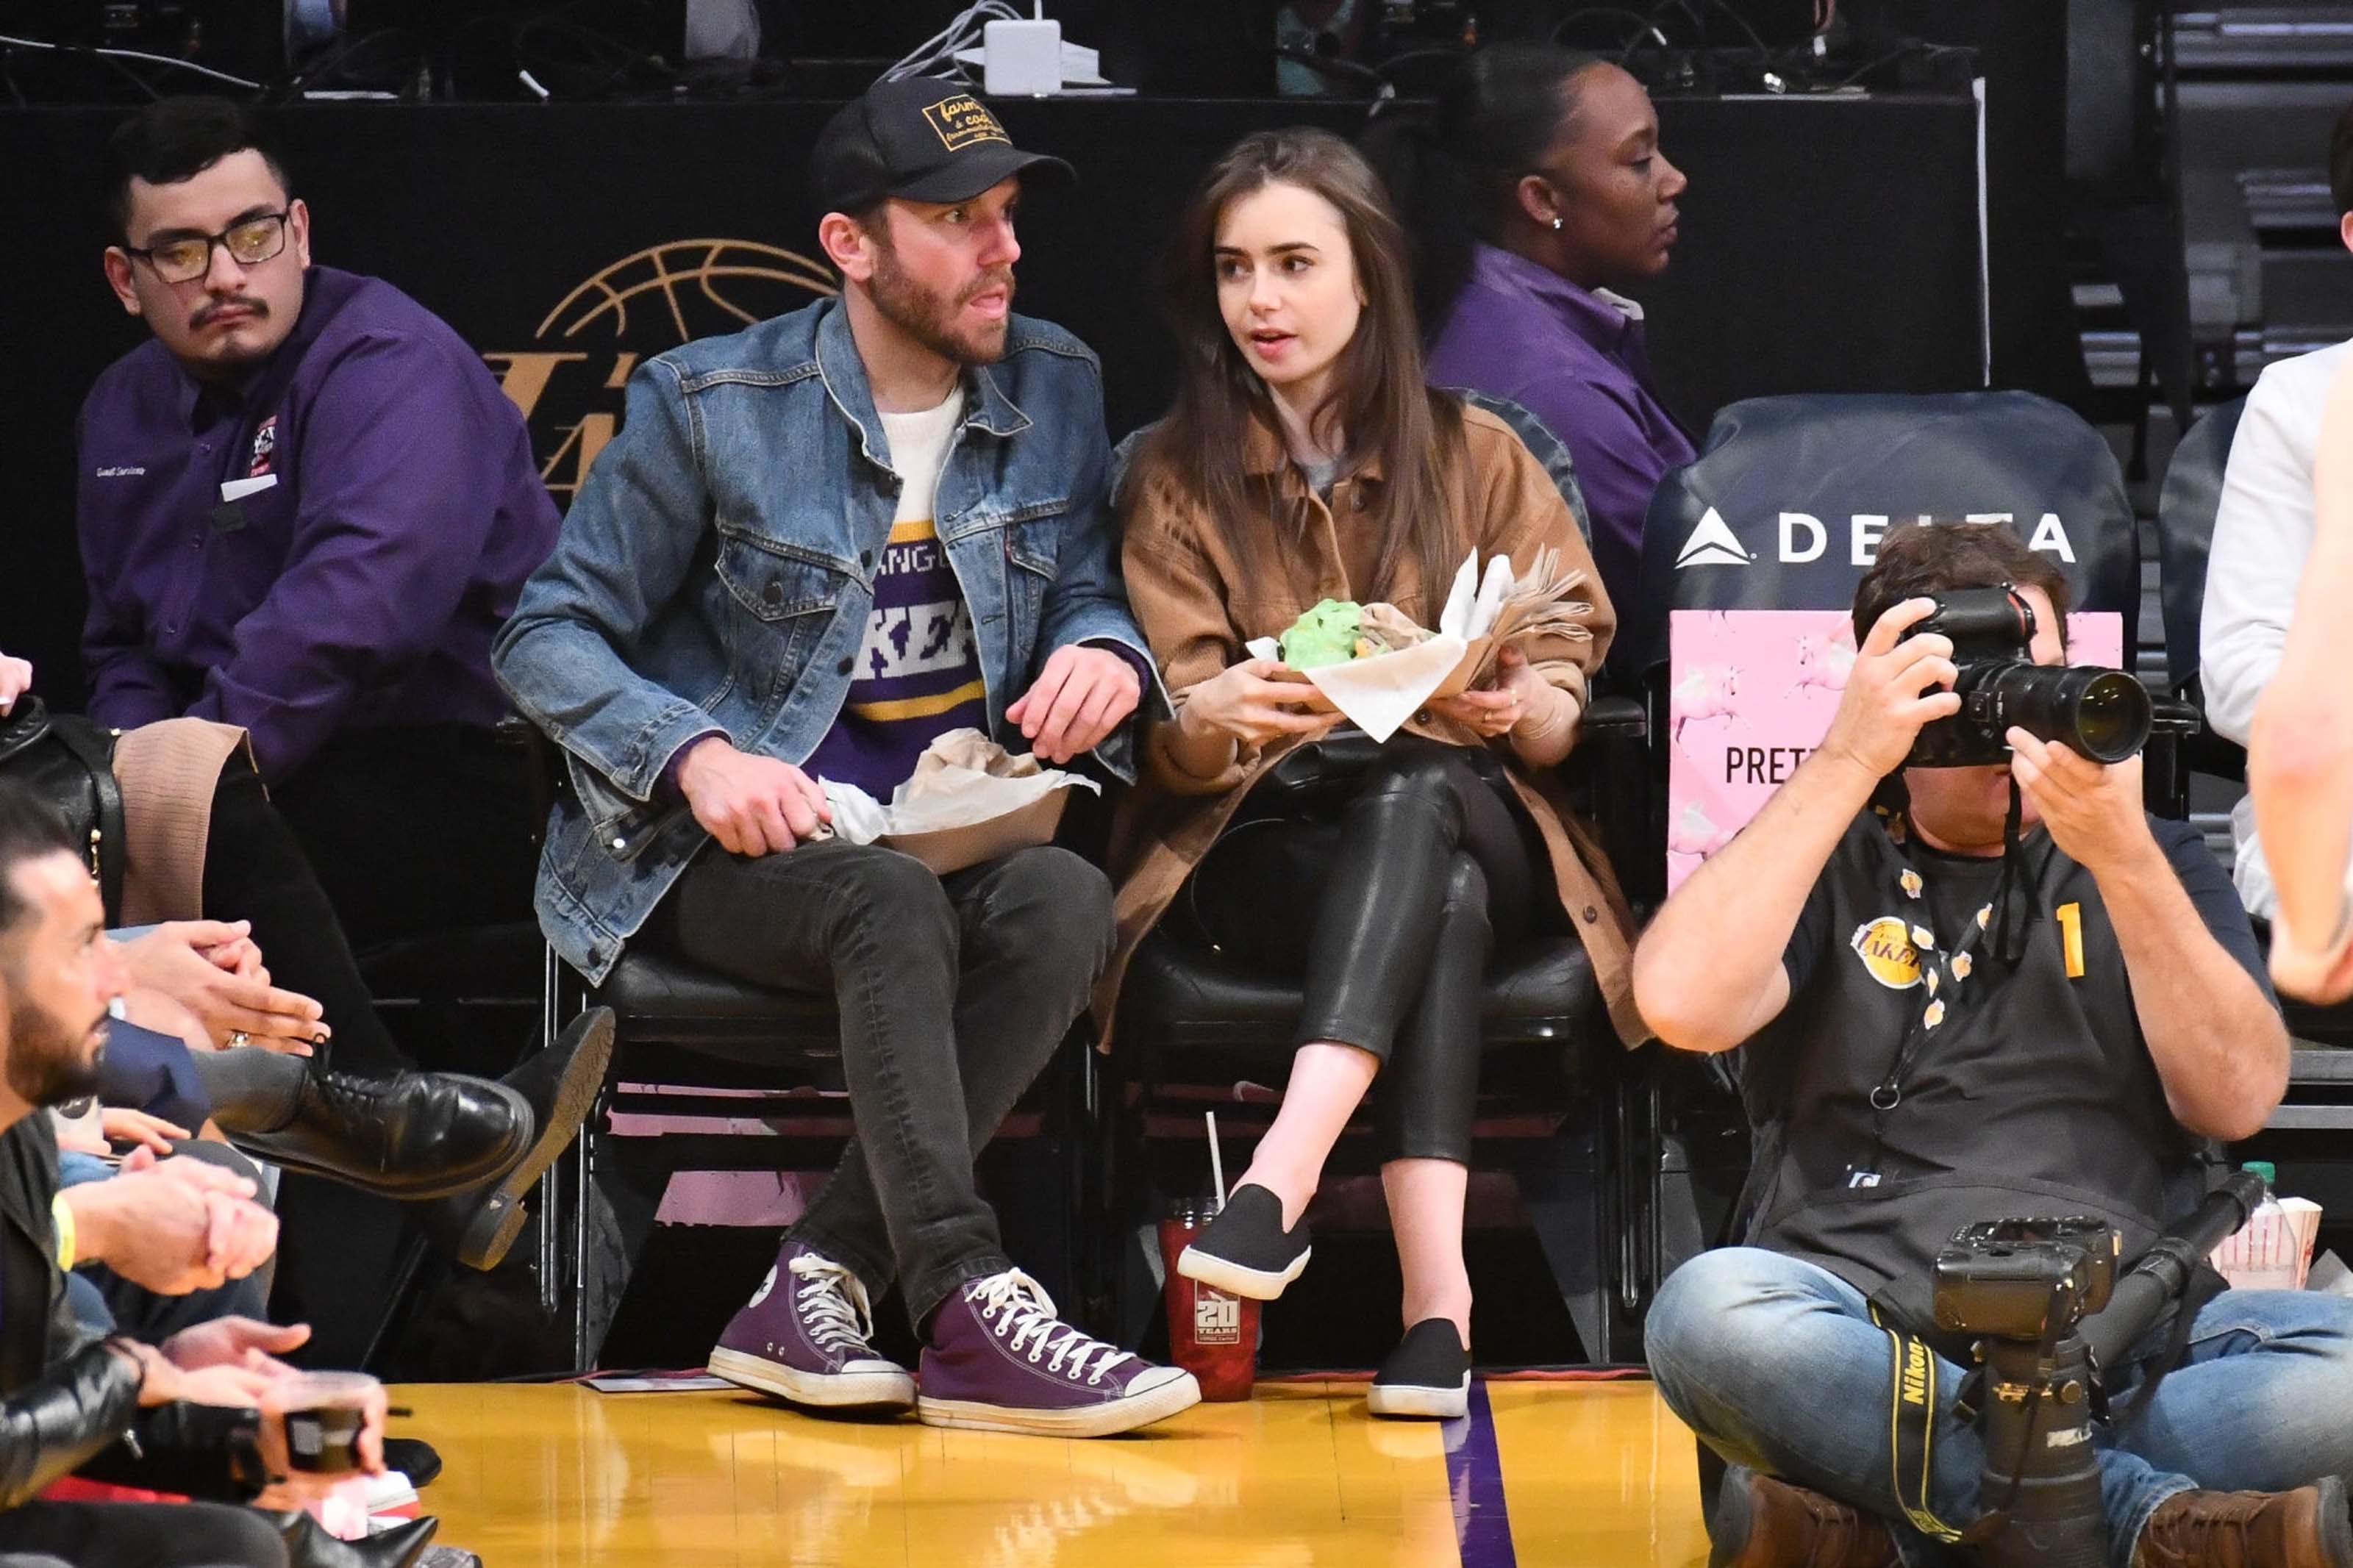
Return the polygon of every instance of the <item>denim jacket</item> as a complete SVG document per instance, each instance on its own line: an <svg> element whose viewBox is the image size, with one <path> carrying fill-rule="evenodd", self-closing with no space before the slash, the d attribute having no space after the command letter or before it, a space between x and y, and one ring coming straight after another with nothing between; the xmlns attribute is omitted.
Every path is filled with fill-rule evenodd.
<svg viewBox="0 0 2353 1568"><path fill-rule="evenodd" d="M497 677L522 710L564 750L571 789L557 795L537 882L537 914L561 956L597 984L708 837L687 807L660 788L665 765L686 741L722 731L737 749L799 764L813 752L841 710L871 608L874 571L892 525L900 485L843 307L827 300L730 336L701 340L647 362L630 379L625 422L578 491L552 556L529 580L492 652ZM1153 662L1124 595L1105 490L1108 456L1097 358L1073 336L1048 323L1014 316L1002 361L966 372L965 410L937 485L936 528L973 618L992 736L1012 750L1027 744L1004 716L1056 647L1089 640L1116 641ZM1134 778L1134 725L1109 736L1095 755L1117 777Z"/></svg>

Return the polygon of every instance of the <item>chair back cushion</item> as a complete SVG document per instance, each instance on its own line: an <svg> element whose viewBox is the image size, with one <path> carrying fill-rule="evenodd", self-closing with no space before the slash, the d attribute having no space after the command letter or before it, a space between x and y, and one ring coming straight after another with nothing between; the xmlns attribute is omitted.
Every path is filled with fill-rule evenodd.
<svg viewBox="0 0 2353 1568"><path fill-rule="evenodd" d="M2203 592L2229 451L2247 401L2242 397L2212 408L2183 435L2167 468L2158 500L2158 530L2160 564L2160 596L2168 682L2178 694L2189 689L2198 677Z"/></svg>
<svg viewBox="0 0 2353 1568"><path fill-rule="evenodd" d="M1718 414L1699 458L1664 479L1647 512L1640 603L1622 611L1614 666L1632 675L1651 670L1668 658L1668 617L1674 609L1847 609L1889 526L1916 519L2007 522L2068 576L2076 609L2135 612L2139 594L2137 522L2119 467L2104 437L2070 410L2047 399L2017 391L1942 395L1786 395L1736 402Z"/></svg>

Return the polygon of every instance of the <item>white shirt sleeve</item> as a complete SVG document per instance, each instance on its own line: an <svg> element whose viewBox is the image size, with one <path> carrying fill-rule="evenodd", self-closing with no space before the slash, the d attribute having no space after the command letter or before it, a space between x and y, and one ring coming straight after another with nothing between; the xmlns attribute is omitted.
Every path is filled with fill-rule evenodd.
<svg viewBox="0 0 2353 1568"><path fill-rule="evenodd" d="M2350 345L2342 344L2268 366L2251 394L2230 451L2213 536L2200 622L2200 676L2207 716L2212 730L2242 746L2247 744L2257 703L2278 666L2316 527L2314 474L2321 421L2333 379ZM2252 912L2268 919L2275 908L2275 891L2255 830L2252 798L2242 795L2232 807L2233 874L2243 902Z"/></svg>
<svg viewBox="0 0 2353 1568"><path fill-rule="evenodd" d="M2270 366L2257 381L2233 439L2213 533L2201 617L2200 673L2208 719L2215 731L2243 746L2248 741L2257 701L2277 668L2315 530L2314 469L2322 415L2331 383L2348 345L2337 346Z"/></svg>

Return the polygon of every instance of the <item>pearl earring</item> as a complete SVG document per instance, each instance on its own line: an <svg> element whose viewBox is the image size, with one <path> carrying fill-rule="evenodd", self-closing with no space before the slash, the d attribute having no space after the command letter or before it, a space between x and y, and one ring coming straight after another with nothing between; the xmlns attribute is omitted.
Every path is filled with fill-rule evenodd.
<svg viewBox="0 0 2353 1568"><path fill-rule="evenodd" d="M1560 216L1556 216L1551 220L1551 228L1556 232L1564 228L1564 221Z"/></svg>

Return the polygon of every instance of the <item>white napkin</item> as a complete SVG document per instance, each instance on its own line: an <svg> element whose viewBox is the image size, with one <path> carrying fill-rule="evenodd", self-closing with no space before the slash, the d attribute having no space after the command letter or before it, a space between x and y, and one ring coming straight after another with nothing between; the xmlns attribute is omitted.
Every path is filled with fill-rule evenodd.
<svg viewBox="0 0 2353 1568"><path fill-rule="evenodd" d="M1435 629L1440 635L1455 637L1467 642L1475 634L1471 628L1472 616L1478 595L1477 553L1475 549L1468 554L1456 574Z"/></svg>
<svg viewBox="0 0 2353 1568"><path fill-rule="evenodd" d="M1466 637L1472 640L1488 634L1493 627L1504 602L1514 584L1514 571L1509 557L1499 555L1489 559L1470 618Z"/></svg>
<svg viewBox="0 0 2353 1568"><path fill-rule="evenodd" d="M890 820L888 808L857 785L820 778L818 783L831 808L831 834L855 845L870 845L889 831Z"/></svg>

